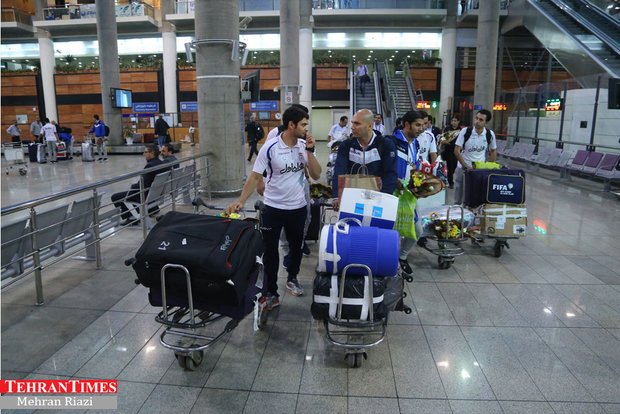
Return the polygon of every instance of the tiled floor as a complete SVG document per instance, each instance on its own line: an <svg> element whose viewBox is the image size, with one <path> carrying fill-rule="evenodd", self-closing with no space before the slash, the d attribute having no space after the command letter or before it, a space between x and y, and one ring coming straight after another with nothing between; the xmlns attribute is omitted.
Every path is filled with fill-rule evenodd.
<svg viewBox="0 0 620 414"><path fill-rule="evenodd" d="M154 320L155 309L148 304L145 288L134 285L135 274L121 263L141 245L141 231L125 231L103 243L105 269L95 270L93 264L69 260L44 271L45 306L35 308L32 278L2 292L2 378L88 378L117 379L119 383L118 413L260 413L620 413L620 201L597 194L600 183L585 183L590 189L549 180L558 173L528 174L527 193L529 222L527 238L514 241L499 259L488 249L465 244L466 254L457 258L452 268L439 271L436 257L416 247L409 258L415 272L415 282L406 285L406 303L413 308L413 314L391 313L385 341L370 350L361 368L348 368L341 349L327 343L323 326L312 318L309 311L312 298L310 292L317 255L317 244L310 244L312 255L303 259L300 279L307 292L302 298L289 295L281 282L282 304L271 314L265 329L254 333L249 317L205 354L205 362L194 373L180 369L172 352L158 344L162 328ZM33 166L29 180L13 176L2 178L3 206L54 191L90 182L130 169L139 158L119 155L106 164L60 163L56 166Z"/></svg>

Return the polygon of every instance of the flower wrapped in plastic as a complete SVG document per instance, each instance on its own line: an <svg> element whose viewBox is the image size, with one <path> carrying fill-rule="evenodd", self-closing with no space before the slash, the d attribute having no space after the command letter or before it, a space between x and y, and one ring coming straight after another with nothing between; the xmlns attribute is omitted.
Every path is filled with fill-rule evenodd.
<svg viewBox="0 0 620 414"><path fill-rule="evenodd" d="M436 213L432 213L430 216L433 221L433 226L435 235L438 239L447 240L455 240L463 238L462 222L460 220L452 219L448 220L444 219L439 219L439 217Z"/></svg>
<svg viewBox="0 0 620 414"><path fill-rule="evenodd" d="M318 200L322 199L326 200L331 199L332 195L332 187L330 186L315 182L310 184L310 195L313 200Z"/></svg>
<svg viewBox="0 0 620 414"><path fill-rule="evenodd" d="M407 187L416 198L424 198L435 194L442 190L445 186L442 180L432 174L419 170L412 170L409 182Z"/></svg>

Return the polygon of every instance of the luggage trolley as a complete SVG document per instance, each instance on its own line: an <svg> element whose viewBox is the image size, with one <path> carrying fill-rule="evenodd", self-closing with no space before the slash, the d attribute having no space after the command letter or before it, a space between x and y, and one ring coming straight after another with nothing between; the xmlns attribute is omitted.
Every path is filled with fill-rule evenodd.
<svg viewBox="0 0 620 414"><path fill-rule="evenodd" d="M149 302L154 306L161 305L162 311L157 314L155 320L166 327L159 337L161 345L174 351L175 356L180 367L192 371L198 368L204 359L204 351L217 342L237 327L240 321L248 314L253 313L253 327L256 332L264 326L267 313L262 305L262 292L263 270L262 263L258 259L252 271L248 289L245 294L242 304L238 306L224 305L215 305L200 301L195 301L192 292L191 278L189 270L184 265L168 263L161 268L161 288L160 295L156 292L149 292ZM174 268L184 274L187 287L187 296L166 294L166 279ZM202 334L200 330L207 327L224 318L230 318L220 333L213 335ZM196 214L200 206L217 210L222 208L207 205L198 197L192 203ZM132 258L125 261L126 266L134 264L136 259ZM261 203L257 203L254 207L260 212Z"/></svg>
<svg viewBox="0 0 620 414"><path fill-rule="evenodd" d="M374 321L374 317L373 300L374 296L373 291L373 277L371 269L367 266L362 264L349 264L343 269L339 284L339 299L335 318L329 317L323 320L326 331L326 338L334 345L345 348L345 359L350 367L355 368L361 367L363 360L368 358L366 349L378 345L385 339L387 319L387 316ZM347 271L353 267L363 268L368 274L369 296L362 299L369 300L368 321L342 319L342 310L344 298L345 282ZM354 338L356 341L349 341Z"/></svg>
<svg viewBox="0 0 620 414"><path fill-rule="evenodd" d="M3 144L2 147L4 152L5 158L8 162L8 166L6 167L5 172L8 176L10 170L12 170L14 166L17 168L20 175L23 176L27 175L28 169L26 162L25 164L24 148L21 143L17 143L13 144Z"/></svg>
<svg viewBox="0 0 620 414"><path fill-rule="evenodd" d="M444 230L446 235L449 235L451 223L450 212L453 208L460 210L460 219L456 222L460 224L459 235L461 237L451 238L442 238L436 234L430 234L419 239L419 245L431 253L438 256L438 267L441 269L449 269L457 256L464 254L464 249L458 244L466 240L465 233L465 216L464 207L457 205L449 205L447 208L447 213L443 230ZM428 247L426 239L431 239L437 242L437 248L432 248Z"/></svg>

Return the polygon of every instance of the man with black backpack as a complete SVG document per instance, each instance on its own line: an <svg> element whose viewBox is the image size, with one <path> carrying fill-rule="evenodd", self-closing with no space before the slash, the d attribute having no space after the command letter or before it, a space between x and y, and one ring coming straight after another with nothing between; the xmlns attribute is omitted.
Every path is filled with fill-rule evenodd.
<svg viewBox="0 0 620 414"><path fill-rule="evenodd" d="M89 134L94 132L95 136L95 141L97 148L97 152L99 157L96 161L107 161L107 141L108 141L107 137L109 134L109 127L104 124L100 119L99 115L95 114L93 117L95 121L94 126L89 130Z"/></svg>
<svg viewBox="0 0 620 414"><path fill-rule="evenodd" d="M251 162L252 157L254 154L258 155L257 144L264 136L264 130L260 124L261 123L256 122L256 118L253 113L250 117L250 122L246 125L245 130L247 133L247 140L250 147L250 153L248 158L248 162Z"/></svg>
<svg viewBox="0 0 620 414"><path fill-rule="evenodd" d="M455 189L454 200L454 204L462 204L465 195L464 178L464 171L472 168L472 162L482 162L486 161L486 153L489 152L489 161L493 162L497 160L496 141L495 134L491 130L486 128L492 117L491 112L485 109L478 111L474 120L474 126L462 129L456 141L454 153L460 165L457 168L454 174L454 185Z"/></svg>

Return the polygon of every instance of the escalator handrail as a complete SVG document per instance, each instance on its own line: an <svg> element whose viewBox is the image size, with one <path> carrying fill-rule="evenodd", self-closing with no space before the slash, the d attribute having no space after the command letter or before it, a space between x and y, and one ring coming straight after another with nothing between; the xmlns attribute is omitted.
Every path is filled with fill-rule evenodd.
<svg viewBox="0 0 620 414"><path fill-rule="evenodd" d="M409 95L411 104L412 104L412 108L415 108L416 104L414 89L414 84L407 59L403 60L402 68L405 79L405 82L407 86L407 90Z"/></svg>
<svg viewBox="0 0 620 414"><path fill-rule="evenodd" d="M563 0L550 0L550 1L585 28L601 40L616 53L620 55L620 44L606 33L593 24L585 18L582 12L578 13ZM585 8L598 15L597 17L604 17L609 19L609 16L592 7ZM620 25L612 20L608 20L608 23L612 23L615 27Z"/></svg>
<svg viewBox="0 0 620 414"><path fill-rule="evenodd" d="M600 66L603 68L605 68L608 73L615 75L608 66L606 62L602 60L596 55L582 42L576 37L572 34L562 25L553 18L545 9L538 5L538 2L534 0L526 0L527 2L550 21L554 23L559 30L563 32L574 41L580 45L585 53Z"/></svg>

